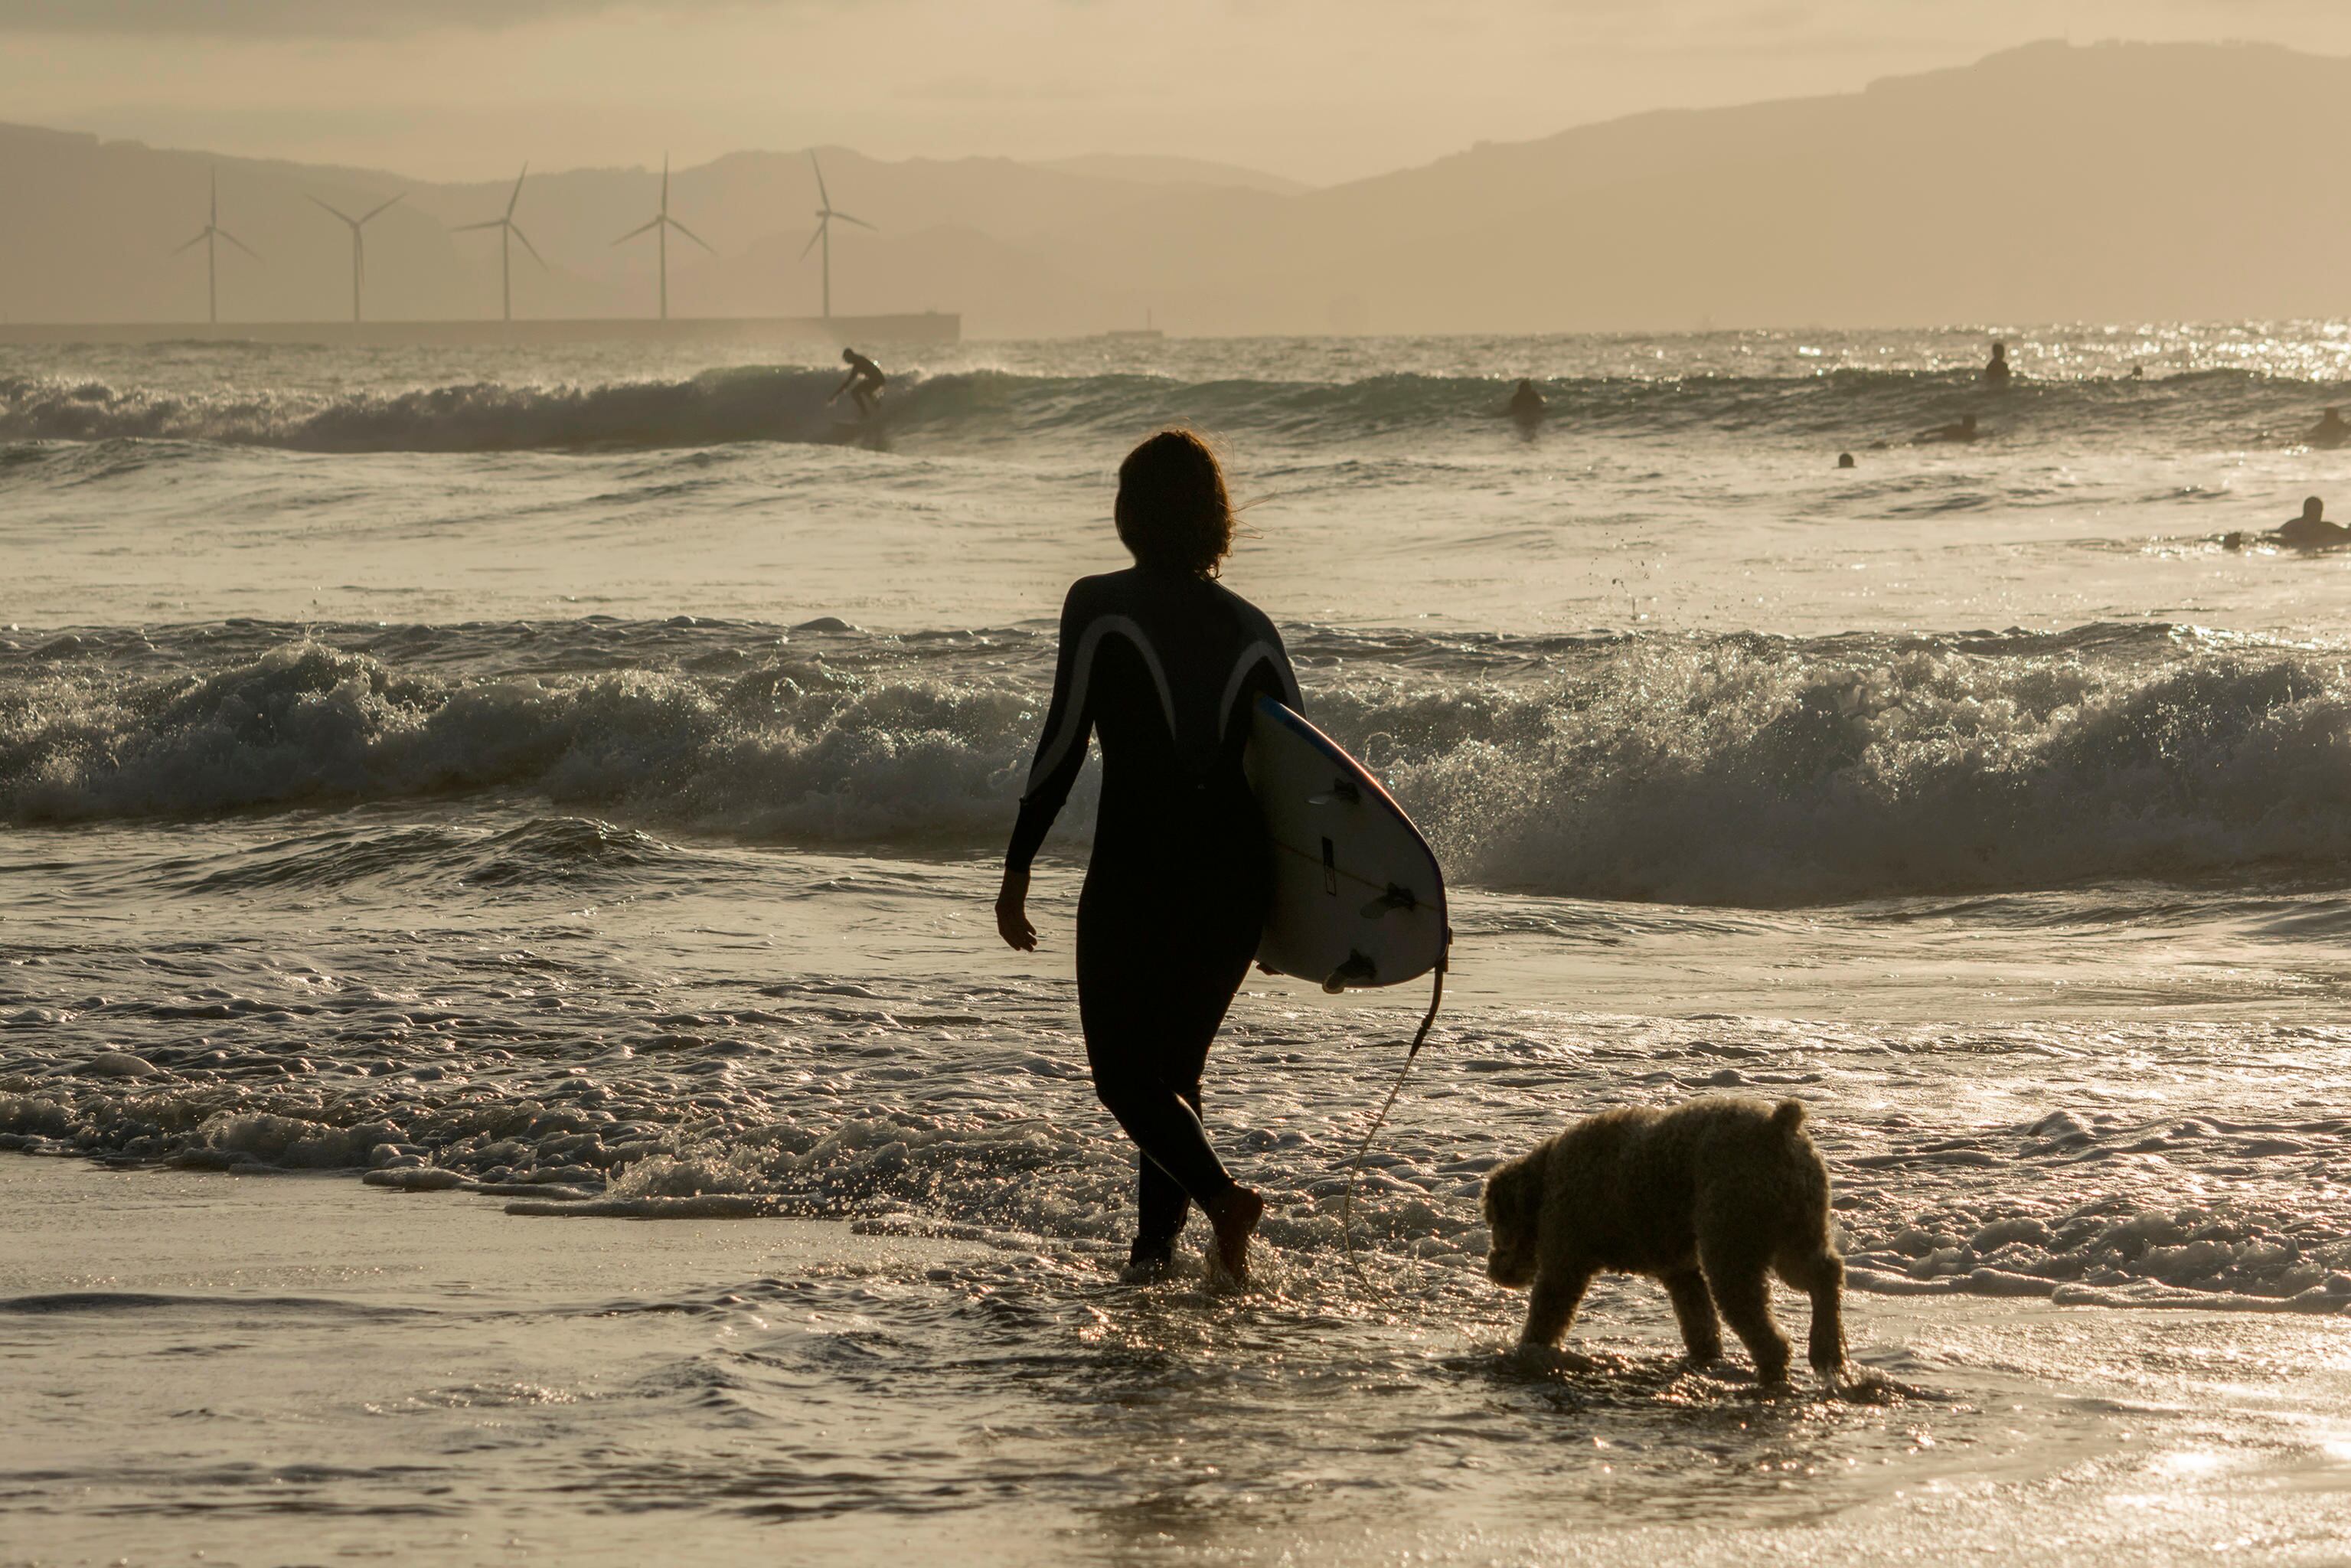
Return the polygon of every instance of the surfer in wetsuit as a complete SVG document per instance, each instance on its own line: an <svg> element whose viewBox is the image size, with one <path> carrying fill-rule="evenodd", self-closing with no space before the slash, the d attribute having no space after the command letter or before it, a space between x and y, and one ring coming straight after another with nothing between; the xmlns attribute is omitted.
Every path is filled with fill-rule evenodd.
<svg viewBox="0 0 2351 1568"><path fill-rule="evenodd" d="M2304 442L2310 445L2331 449L2342 445L2347 438L2351 438L2351 423L2345 421L2338 407L2328 406L2322 416L2305 434Z"/></svg>
<svg viewBox="0 0 2351 1568"><path fill-rule="evenodd" d="M872 361L851 348L843 348L841 359L852 368L828 401L828 405L836 401L845 392L852 396L863 417L870 419L874 412L874 401L879 397L886 382L886 375Z"/></svg>
<svg viewBox="0 0 2351 1568"><path fill-rule="evenodd" d="M1547 401L1531 379L1520 379L1507 405L1506 414L1521 428L1531 428L1541 423L1547 413Z"/></svg>
<svg viewBox="0 0 2351 1568"><path fill-rule="evenodd" d="M1053 695L1008 849L996 911L998 932L1014 949L1034 951L1038 938L1024 909L1032 860L1082 766L1092 732L1101 736L1103 767L1094 844L1078 909L1076 966L1081 1021L1097 1095L1141 1151L1137 1228L1126 1277L1142 1282L1165 1273L1193 1202L1212 1222L1217 1258L1235 1279L1246 1279L1248 1242L1264 1210L1262 1198L1229 1176L1200 1122L1201 1079L1209 1046L1259 946L1270 892L1270 848L1260 811L1242 769L1242 750L1259 694L1299 706L1298 686L1278 632L1263 613L1214 580L1231 543L1234 518L1217 457L1196 434L1169 429L1146 439L1123 462L1113 517L1134 567L1078 580L1065 598Z"/></svg>
<svg viewBox="0 0 2351 1568"><path fill-rule="evenodd" d="M2278 543L2292 548L2304 549L2334 547L2351 540L2351 528L2325 519L2323 498L2314 496L2305 499L2302 515L2273 530L2272 538Z"/></svg>
<svg viewBox="0 0 2351 1568"><path fill-rule="evenodd" d="M2231 531L2222 538L2222 548L2238 551L2260 541L2304 550L2326 549L2351 541L2351 528L2324 519L2324 499L2315 496L2305 498L2302 515L2277 528L2257 535L2240 530Z"/></svg>
<svg viewBox="0 0 2351 1568"><path fill-rule="evenodd" d="M1995 340L1991 346L1991 356L1981 373L1981 379L1986 385L1997 388L2008 386L2011 377L2011 369L2008 361L2004 341Z"/></svg>

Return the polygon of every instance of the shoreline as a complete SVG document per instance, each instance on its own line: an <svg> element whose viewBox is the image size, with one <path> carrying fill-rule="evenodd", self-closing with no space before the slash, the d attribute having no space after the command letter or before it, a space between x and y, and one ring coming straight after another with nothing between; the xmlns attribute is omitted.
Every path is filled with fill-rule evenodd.
<svg viewBox="0 0 2351 1568"><path fill-rule="evenodd" d="M0 1449L0 1563L267 1563L360 1552L457 1561L645 1562L689 1549L696 1562L897 1562L910 1550L980 1562L1614 1561L1857 1563L1998 1549L2014 1563L2172 1561L2231 1538L2264 1541L2264 1563L2340 1562L2334 1511L2351 1481L2351 1321L2332 1317L2085 1308L1953 1295L1852 1297L1856 1364L1896 1386L1888 1397L1771 1396L1672 1370L1670 1314L1642 1282L1603 1284L1573 1343L1594 1354L1596 1373L1517 1374L1491 1342L1518 1302L1474 1290L1472 1319L1423 1322L1364 1304L1116 1290L1093 1266L814 1220L536 1221L452 1193L398 1193L339 1176L112 1170L78 1158L0 1156L0 1197L15 1233L0 1265L0 1351L27 1395ZM1346 1358L1364 1345L1396 1351L1460 1400L1409 1488L1374 1480L1395 1403ZM1282 1409L1323 1416L1281 1440L1312 1479L1270 1484L1242 1462ZM1026 1386L1025 1366L1060 1356L1075 1387Z"/></svg>

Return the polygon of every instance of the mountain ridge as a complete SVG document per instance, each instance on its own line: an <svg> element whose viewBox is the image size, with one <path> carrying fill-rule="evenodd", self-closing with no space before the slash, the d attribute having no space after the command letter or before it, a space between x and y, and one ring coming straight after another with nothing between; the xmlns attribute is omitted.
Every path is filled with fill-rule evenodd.
<svg viewBox="0 0 2351 1568"><path fill-rule="evenodd" d="M877 229L834 228L834 308L849 314L936 308L961 311L972 337L1083 334L1152 318L1176 333L1520 332L1923 322L2335 317L2351 297L2327 259L2351 244L2351 193L2336 175L2332 106L2351 98L2351 61L2259 45L2037 43L1956 68L1878 79L1855 91L1702 110L1657 109L1516 142L1481 143L1426 163L1319 189L1188 159L869 158L845 148L818 148L834 203ZM204 256L170 254L203 225L208 171L222 176L222 225L263 253L259 264L223 248L223 319L334 319L349 315L349 232L309 204L409 195L368 230L369 315L381 319L496 314L497 236L449 231L502 212L512 181L408 182L392 172L225 157L35 127L0 126L0 180L19 219L0 233L0 297L16 320L200 320ZM677 315L808 315L818 308L817 261L802 257L817 201L809 152L743 151L672 172L671 211L722 254L672 245L671 303ZM651 315L654 247L613 241L653 214L661 177L653 166L533 172L515 215L551 266L515 256L517 315Z"/></svg>

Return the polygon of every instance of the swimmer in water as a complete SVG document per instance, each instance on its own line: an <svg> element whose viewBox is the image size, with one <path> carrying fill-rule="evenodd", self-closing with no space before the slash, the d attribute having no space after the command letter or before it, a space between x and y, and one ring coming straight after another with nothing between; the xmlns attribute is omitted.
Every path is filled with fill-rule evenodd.
<svg viewBox="0 0 2351 1568"><path fill-rule="evenodd" d="M1912 439L1914 444L1949 443L1972 443L1980 437L1976 416L1969 413L1957 423L1930 428L1917 433Z"/></svg>
<svg viewBox="0 0 2351 1568"><path fill-rule="evenodd" d="M2270 537L2277 543L2293 549L2306 549L2326 548L2351 542L2351 528L2324 519L2324 500L2315 496L2305 498L2302 515L2273 531Z"/></svg>
<svg viewBox="0 0 2351 1568"><path fill-rule="evenodd" d="M1985 384L1994 387L2004 387L2010 383L2011 371L2007 360L2005 343L1996 340L1992 344L1991 360L1981 371L1981 378Z"/></svg>
<svg viewBox="0 0 2351 1568"><path fill-rule="evenodd" d="M851 395L864 417L870 419L874 413L875 403L886 382L886 375L872 361L850 348L844 348L841 359L852 368L827 402L829 406L845 392Z"/></svg>
<svg viewBox="0 0 2351 1568"><path fill-rule="evenodd" d="M2305 442L2314 446L2331 449L2342 445L2346 439L2351 439L2351 423L2345 421L2338 407L2328 406L2322 417L2304 435Z"/></svg>
<svg viewBox="0 0 2351 1568"><path fill-rule="evenodd" d="M1547 412L1547 401L1531 379L1521 379L1509 401L1506 411L1509 417L1522 426L1532 426L1541 422Z"/></svg>
<svg viewBox="0 0 2351 1568"><path fill-rule="evenodd" d="M1854 469L1856 465L1855 459L1850 452L1839 453L1837 463L1838 469Z"/></svg>

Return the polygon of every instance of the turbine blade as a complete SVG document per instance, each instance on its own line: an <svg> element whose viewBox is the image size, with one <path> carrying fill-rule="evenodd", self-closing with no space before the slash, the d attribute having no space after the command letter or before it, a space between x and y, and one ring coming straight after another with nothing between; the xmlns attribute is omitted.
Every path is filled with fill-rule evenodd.
<svg viewBox="0 0 2351 1568"><path fill-rule="evenodd" d="M533 246L520 227L510 224L507 225L516 239L521 242L526 249L543 269L551 269Z"/></svg>
<svg viewBox="0 0 2351 1568"><path fill-rule="evenodd" d="M830 215L879 233L877 225L845 213L835 212Z"/></svg>
<svg viewBox="0 0 2351 1568"><path fill-rule="evenodd" d="M347 224L353 224L354 220L336 207L315 195L308 195L308 199Z"/></svg>
<svg viewBox="0 0 2351 1568"><path fill-rule="evenodd" d="M821 167L815 152L812 148L809 153L820 190L820 204L830 210L830 201L821 172Z"/></svg>
<svg viewBox="0 0 2351 1568"><path fill-rule="evenodd" d="M664 221L658 214L654 218L620 236L612 244L617 246L657 227Z"/></svg>
<svg viewBox="0 0 2351 1568"><path fill-rule="evenodd" d="M182 254L204 241L211 230L199 232L193 238L171 251L171 255L175 256Z"/></svg>
<svg viewBox="0 0 2351 1568"><path fill-rule="evenodd" d="M254 251L233 235L225 230L217 230L221 238L225 239L257 261L261 259L257 252Z"/></svg>
<svg viewBox="0 0 2351 1568"><path fill-rule="evenodd" d="M516 207L523 183L528 172L528 162L526 162L518 175L509 197L505 215L510 219Z"/></svg>
<svg viewBox="0 0 2351 1568"><path fill-rule="evenodd" d="M501 227L507 224L508 219L501 218L450 227L447 232L464 232Z"/></svg>
<svg viewBox="0 0 2351 1568"><path fill-rule="evenodd" d="M403 192L381 204L356 221L362 225L390 207L403 200L407 193Z"/></svg>
<svg viewBox="0 0 2351 1568"><path fill-rule="evenodd" d="M823 236L826 225L821 222L812 233L810 240L797 259L804 260L810 252L814 250L819 242Z"/></svg>
<svg viewBox="0 0 2351 1568"><path fill-rule="evenodd" d="M664 221L672 227L715 256L718 254L716 249L680 222L673 218L664 217Z"/></svg>

